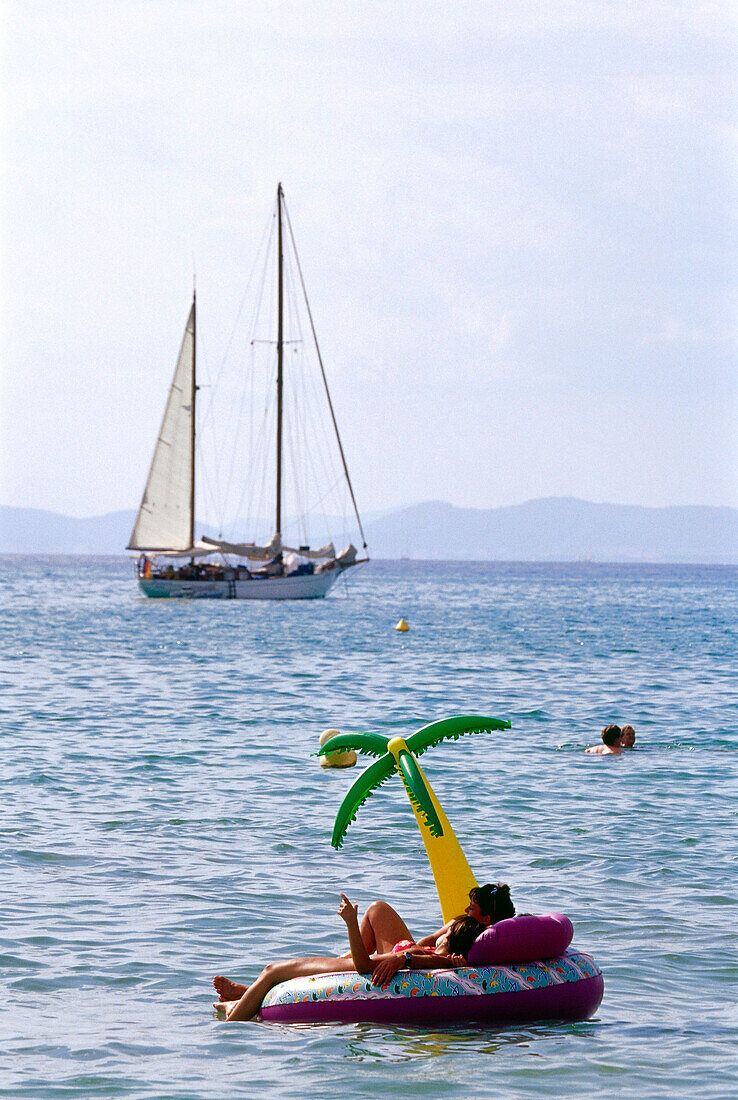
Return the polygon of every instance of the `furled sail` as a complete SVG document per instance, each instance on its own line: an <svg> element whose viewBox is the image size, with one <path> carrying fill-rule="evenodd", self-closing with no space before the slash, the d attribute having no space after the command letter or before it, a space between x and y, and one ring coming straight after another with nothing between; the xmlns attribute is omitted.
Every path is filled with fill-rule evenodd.
<svg viewBox="0 0 738 1100"><path fill-rule="evenodd" d="M191 547L193 535L193 506L194 486L195 304L193 300L185 331L164 415L143 497L128 547L133 550L186 550Z"/></svg>
<svg viewBox="0 0 738 1100"><path fill-rule="evenodd" d="M296 555L301 558L312 560L331 559L335 558L335 549L333 543L331 542L326 545L318 549L310 549L306 547L290 547L284 546L282 550Z"/></svg>
<svg viewBox="0 0 738 1100"><path fill-rule="evenodd" d="M276 532L267 546L259 546L253 543L233 543L223 540L202 536L201 544L212 547L213 551L218 550L226 554L231 554L251 560L258 561L271 561L281 552L282 548L280 536Z"/></svg>

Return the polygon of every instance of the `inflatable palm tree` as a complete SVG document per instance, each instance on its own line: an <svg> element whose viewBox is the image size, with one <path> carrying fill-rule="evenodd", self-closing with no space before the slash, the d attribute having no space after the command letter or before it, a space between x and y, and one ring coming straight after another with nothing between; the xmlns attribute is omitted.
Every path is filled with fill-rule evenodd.
<svg viewBox="0 0 738 1100"><path fill-rule="evenodd" d="M432 789L415 758L440 741L450 738L456 740L463 735L511 728L509 721L474 715L465 715L440 720L425 726L405 740L400 737L389 738L373 733L342 733L327 741L321 748L322 753L351 749L379 758L360 775L349 790L338 810L332 836L332 846L341 847L350 823L354 820L360 807L372 793L396 771L400 775L419 826L436 884L444 921L448 921L463 911L468 901L468 893L477 884L462 850Z"/></svg>

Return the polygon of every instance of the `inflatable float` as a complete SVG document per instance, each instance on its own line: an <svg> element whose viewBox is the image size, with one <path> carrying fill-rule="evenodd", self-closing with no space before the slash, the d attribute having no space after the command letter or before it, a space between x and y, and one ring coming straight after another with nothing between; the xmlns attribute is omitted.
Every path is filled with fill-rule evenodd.
<svg viewBox="0 0 738 1100"><path fill-rule="evenodd" d="M553 913L541 916L524 915L498 921L479 936L469 950L466 967L450 969L400 969L385 988L372 985L371 976L353 971L297 978L276 985L265 995L258 1016L268 1022L309 1024L362 1022L411 1026L475 1025L499 1027L523 1022L576 1021L591 1018L601 1003L604 988L603 975L591 956L570 946L573 934L571 922L561 914ZM510 721L475 715L463 715L432 722L405 739L372 733L347 733L321 738L320 755L361 752L377 758L354 782L340 805L333 830L332 847L340 848L351 823L366 799L396 772L403 783L423 839L438 893L444 924L463 912L477 883L451 826L416 758L439 742L472 734L510 729Z"/></svg>
<svg viewBox="0 0 738 1100"><path fill-rule="evenodd" d="M590 955L569 948L573 930L570 921L560 913L541 916L521 916L502 921L483 934L470 950L468 968L425 970L400 970L384 990L372 985L370 976L349 972L293 979L275 986L267 995L258 1014L263 1021L286 1023L347 1023L362 1022L410 1026L469 1025L497 1026L536 1021L575 1021L591 1018L603 998L603 975ZM510 961L510 955L524 956L526 961Z"/></svg>

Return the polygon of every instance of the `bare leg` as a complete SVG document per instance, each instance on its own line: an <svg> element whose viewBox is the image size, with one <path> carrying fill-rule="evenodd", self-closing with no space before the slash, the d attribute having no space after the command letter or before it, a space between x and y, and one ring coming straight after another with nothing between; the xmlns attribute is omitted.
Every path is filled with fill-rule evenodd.
<svg viewBox="0 0 738 1100"><path fill-rule="evenodd" d="M213 980L213 984L219 996L219 1001L224 1002L237 1000L247 991L247 986L239 983L236 983L225 977L221 976L216 976Z"/></svg>
<svg viewBox="0 0 738 1100"><path fill-rule="evenodd" d="M353 966L343 957L309 957L268 964L257 979L243 994L234 1006L228 1011L227 1020L239 1021L254 1018L266 994L276 985L291 978L305 976L347 972L353 971Z"/></svg>
<svg viewBox="0 0 738 1100"><path fill-rule="evenodd" d="M369 954L383 954L391 952L396 943L413 938L405 923L399 915L390 905L383 901L375 901L369 906L361 920L360 929L363 942Z"/></svg>

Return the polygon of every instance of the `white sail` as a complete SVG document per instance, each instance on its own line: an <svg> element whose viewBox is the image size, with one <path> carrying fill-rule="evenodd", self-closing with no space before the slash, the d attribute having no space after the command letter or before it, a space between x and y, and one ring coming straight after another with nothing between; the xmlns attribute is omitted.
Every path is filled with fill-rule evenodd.
<svg viewBox="0 0 738 1100"><path fill-rule="evenodd" d="M164 415L143 497L128 547L134 550L188 550L192 543L194 476L194 432L195 306L193 302L187 323Z"/></svg>

